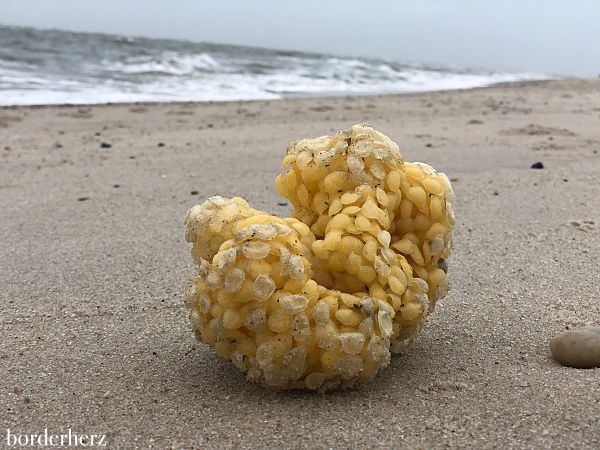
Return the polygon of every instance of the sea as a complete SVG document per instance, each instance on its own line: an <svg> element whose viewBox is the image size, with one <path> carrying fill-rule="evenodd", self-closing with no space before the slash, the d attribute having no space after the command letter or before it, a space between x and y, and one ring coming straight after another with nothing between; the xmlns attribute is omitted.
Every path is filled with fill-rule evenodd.
<svg viewBox="0 0 600 450"><path fill-rule="evenodd" d="M362 95L472 88L498 83L550 78L545 74L507 72L375 58L343 56L186 41L4 26L0 25L0 105L87 104L130 102L203 101L223 101L282 98L303 96Z"/></svg>

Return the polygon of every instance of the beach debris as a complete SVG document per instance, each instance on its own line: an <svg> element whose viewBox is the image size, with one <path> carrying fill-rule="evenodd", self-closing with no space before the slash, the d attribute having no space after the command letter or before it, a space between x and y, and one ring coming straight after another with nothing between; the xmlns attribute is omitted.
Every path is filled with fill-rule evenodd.
<svg viewBox="0 0 600 450"><path fill-rule="evenodd" d="M588 232L595 231L597 227L597 226L594 220L574 220L569 223L569 225L573 227L579 231Z"/></svg>
<svg viewBox="0 0 600 450"><path fill-rule="evenodd" d="M529 167L532 169L544 169L544 164L541 162L535 162Z"/></svg>
<svg viewBox="0 0 600 450"><path fill-rule="evenodd" d="M585 326L566 331L553 338L550 343L550 348L553 358L560 363L566 366L583 369L588 368L600 367L600 326Z"/></svg>
<svg viewBox="0 0 600 450"><path fill-rule="evenodd" d="M523 127L505 130L500 131L500 134L513 135L541 136L546 136L550 135L572 137L577 136L577 134L568 129L564 129L553 127L544 126L536 124L529 124Z"/></svg>
<svg viewBox="0 0 600 450"><path fill-rule="evenodd" d="M451 250L454 219L452 188L447 177L425 164L404 162L398 146L386 136L366 124L359 124L333 135L295 141L288 148L282 163L284 170L275 180L275 188L295 208L291 218L280 218L254 209L241 197L229 199L215 196L189 210L185 218L187 241L192 244L192 256L198 267L198 275L192 279L186 291L185 300L196 335L247 374L248 380L284 389L309 389L323 391L373 379L379 370L389 364L391 353L403 353L411 346L436 302L448 293L447 260Z"/></svg>
<svg viewBox="0 0 600 450"><path fill-rule="evenodd" d="M110 148L113 146L110 144L105 142L101 142L100 147L103 148Z"/></svg>

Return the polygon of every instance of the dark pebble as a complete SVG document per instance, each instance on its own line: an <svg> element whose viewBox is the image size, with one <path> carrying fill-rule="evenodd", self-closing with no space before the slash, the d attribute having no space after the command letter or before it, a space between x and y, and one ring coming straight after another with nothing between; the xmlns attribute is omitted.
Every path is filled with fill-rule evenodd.
<svg viewBox="0 0 600 450"><path fill-rule="evenodd" d="M199 193L199 191L197 190L193 190L189 193L192 195L198 195Z"/></svg>
<svg viewBox="0 0 600 450"><path fill-rule="evenodd" d="M494 191L493 195L496 196L500 195L499 194L499 192L498 191Z"/></svg>
<svg viewBox="0 0 600 450"><path fill-rule="evenodd" d="M24 397L23 401L27 404L31 402L30 398L28 397Z"/></svg>
<svg viewBox="0 0 600 450"><path fill-rule="evenodd" d="M445 259L439 259L438 262L438 267L444 271L446 274L448 270L448 265Z"/></svg>
<svg viewBox="0 0 600 450"><path fill-rule="evenodd" d="M101 148L111 148L112 146L111 144L104 142L103 141L100 145Z"/></svg>
<svg viewBox="0 0 600 450"><path fill-rule="evenodd" d="M121 186L119 184L115 184L114 183L113 188L118 188Z"/></svg>
<svg viewBox="0 0 600 450"><path fill-rule="evenodd" d="M289 204L286 202L278 202L278 204L277 202L278 206L286 206Z"/></svg>
<svg viewBox="0 0 600 450"><path fill-rule="evenodd" d="M213 128L213 124L212 123L208 123L207 126L207 128Z"/></svg>
<svg viewBox="0 0 600 450"><path fill-rule="evenodd" d="M542 162L537 162L531 165L531 169L544 169L544 166Z"/></svg>
<svg viewBox="0 0 600 450"><path fill-rule="evenodd" d="M433 146L432 143L428 143L424 146L427 147L429 148Z"/></svg>
<svg viewBox="0 0 600 450"><path fill-rule="evenodd" d="M89 197L80 197L79 196L78 201L85 201L89 199Z"/></svg>
<svg viewBox="0 0 600 450"><path fill-rule="evenodd" d="M129 159L135 159L135 156L129 156Z"/></svg>
<svg viewBox="0 0 600 450"><path fill-rule="evenodd" d="M162 142L159 142L158 145L158 147L163 147L166 145Z"/></svg>

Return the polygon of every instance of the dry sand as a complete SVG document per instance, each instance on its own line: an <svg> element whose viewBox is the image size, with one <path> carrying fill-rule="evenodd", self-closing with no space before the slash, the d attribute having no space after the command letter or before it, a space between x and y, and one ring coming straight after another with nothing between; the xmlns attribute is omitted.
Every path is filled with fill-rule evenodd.
<svg viewBox="0 0 600 450"><path fill-rule="evenodd" d="M530 83L464 91L355 98L325 98L265 102L21 108L0 108L0 404L0 446L5 446L5 428L17 433L50 432L107 433L111 448L218 448L241 447L368 448L511 447L600 448L600 369L580 370L561 367L550 358L549 339L567 327L600 322L599 270L600 224L600 79ZM244 196L254 207L284 215L289 211L272 187L285 147L293 139L330 133L365 119L400 143L407 160L426 161L451 176L457 194L455 251L450 261L451 293L439 305L410 355L396 358L372 383L353 390L325 394L273 391L247 383L231 363L222 360L193 338L181 294L194 271L181 220L187 208L214 194ZM544 162L544 170L529 169L537 161Z"/></svg>

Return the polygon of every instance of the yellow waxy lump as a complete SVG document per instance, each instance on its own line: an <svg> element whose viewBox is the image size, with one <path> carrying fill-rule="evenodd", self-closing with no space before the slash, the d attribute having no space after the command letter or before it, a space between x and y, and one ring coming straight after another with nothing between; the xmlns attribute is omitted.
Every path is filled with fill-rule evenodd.
<svg viewBox="0 0 600 450"><path fill-rule="evenodd" d="M283 161L284 172L275 179L276 190L293 204L294 210L292 218L282 219L251 208L243 199L214 197L188 211L185 221L187 227L186 240L192 244L192 255L198 267L198 276L191 281L185 296L194 330L199 338L215 348L219 355L230 360L253 381L285 389L302 388L321 390L350 386L357 382L370 380L390 361L390 352L403 352L413 343L426 317L448 290L446 259L451 251L454 216L452 208L453 192L447 177L423 163L405 163L397 145L384 135L364 123L333 135L292 142Z"/></svg>

